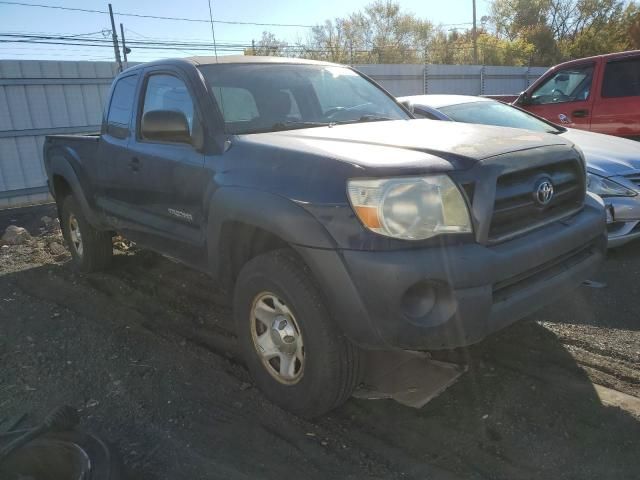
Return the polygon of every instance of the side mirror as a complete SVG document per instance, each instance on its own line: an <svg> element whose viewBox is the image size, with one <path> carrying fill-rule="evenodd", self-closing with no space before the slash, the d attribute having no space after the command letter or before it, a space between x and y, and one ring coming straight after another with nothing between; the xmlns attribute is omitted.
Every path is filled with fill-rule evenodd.
<svg viewBox="0 0 640 480"><path fill-rule="evenodd" d="M183 143L191 144L192 140L187 119L183 112L167 110L153 110L144 114L141 124L141 134L144 139L168 142Z"/></svg>
<svg viewBox="0 0 640 480"><path fill-rule="evenodd" d="M531 99L526 91L522 91L524 92L521 92L517 99L515 103L518 105L528 105L531 103Z"/></svg>
<svg viewBox="0 0 640 480"><path fill-rule="evenodd" d="M409 100L405 100L405 101L398 102L405 107L409 112L414 113L414 109L410 101Z"/></svg>

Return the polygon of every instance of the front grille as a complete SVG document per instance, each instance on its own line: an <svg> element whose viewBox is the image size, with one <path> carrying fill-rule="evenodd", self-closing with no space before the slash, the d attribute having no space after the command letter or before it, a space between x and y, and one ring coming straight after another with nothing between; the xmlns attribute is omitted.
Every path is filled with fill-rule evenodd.
<svg viewBox="0 0 640 480"><path fill-rule="evenodd" d="M585 181L582 167L577 161L569 160L538 167L511 172L498 177L496 187L496 193L492 218L489 231L489 241L495 242L500 241L541 226L576 212L583 206L585 194ZM536 185L544 178L550 179L553 185L554 193L550 202L544 206L540 205L535 198Z"/></svg>
<svg viewBox="0 0 640 480"><path fill-rule="evenodd" d="M640 172L636 172L631 174L625 175L625 179L626 178L636 185L638 187L640 187Z"/></svg>

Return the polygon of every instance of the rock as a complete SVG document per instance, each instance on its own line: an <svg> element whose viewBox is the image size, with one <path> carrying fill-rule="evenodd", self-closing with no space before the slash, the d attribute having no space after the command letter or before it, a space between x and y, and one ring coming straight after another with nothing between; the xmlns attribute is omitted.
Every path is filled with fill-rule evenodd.
<svg viewBox="0 0 640 480"><path fill-rule="evenodd" d="M67 251L65 247L59 243L57 242L52 242L50 243L49 244L49 249L53 255L57 256L60 255L67 253Z"/></svg>
<svg viewBox="0 0 640 480"><path fill-rule="evenodd" d="M1 239L3 243L11 245L20 245L25 243L32 238L27 230L23 228L13 225L7 227L5 232Z"/></svg>
<svg viewBox="0 0 640 480"><path fill-rule="evenodd" d="M50 228L53 224L53 220L51 217L47 216L43 216L42 218L41 216L41 221L45 228Z"/></svg>

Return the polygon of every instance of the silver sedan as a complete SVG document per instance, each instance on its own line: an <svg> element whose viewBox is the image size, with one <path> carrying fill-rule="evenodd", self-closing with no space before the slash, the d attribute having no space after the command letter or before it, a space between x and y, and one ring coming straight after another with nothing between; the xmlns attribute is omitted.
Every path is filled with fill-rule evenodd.
<svg viewBox="0 0 640 480"><path fill-rule="evenodd" d="M587 165L588 190L602 197L606 206L609 247L616 247L640 236L640 142L620 138L586 131L561 127L515 107L494 100L481 97L457 95L421 95L397 98L419 118L493 125L543 131L560 135L570 140L583 151Z"/></svg>

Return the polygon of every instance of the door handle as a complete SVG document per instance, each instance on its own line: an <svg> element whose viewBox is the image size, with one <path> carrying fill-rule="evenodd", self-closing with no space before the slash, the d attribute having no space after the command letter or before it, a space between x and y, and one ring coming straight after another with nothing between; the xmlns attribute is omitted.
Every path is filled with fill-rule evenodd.
<svg viewBox="0 0 640 480"><path fill-rule="evenodd" d="M136 157L134 157L130 160L129 165L131 170L135 172L138 172L140 169L140 165L141 167L140 160Z"/></svg>
<svg viewBox="0 0 640 480"><path fill-rule="evenodd" d="M588 116L589 114L589 110L585 109L581 109L579 110L575 110L572 112L572 116L575 117L580 118L584 118Z"/></svg>

